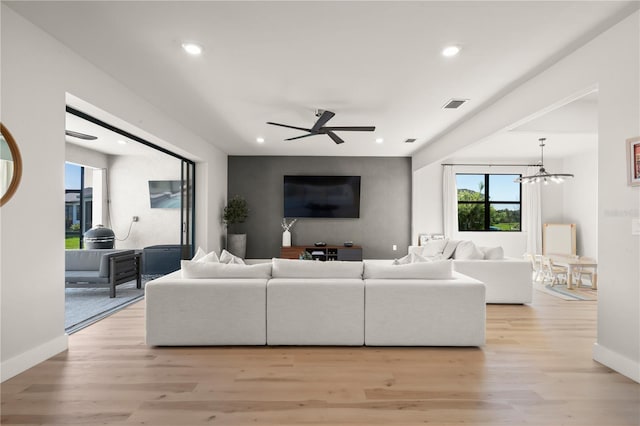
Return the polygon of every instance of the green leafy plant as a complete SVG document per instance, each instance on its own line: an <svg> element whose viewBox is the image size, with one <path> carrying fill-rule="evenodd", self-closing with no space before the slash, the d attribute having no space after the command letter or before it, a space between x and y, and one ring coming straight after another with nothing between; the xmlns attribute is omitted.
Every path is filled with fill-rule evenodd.
<svg viewBox="0 0 640 426"><path fill-rule="evenodd" d="M243 223L247 219L249 212L247 201L242 197L236 195L228 201L227 205L224 209L223 215L223 219L224 223L228 226L233 225L239 223Z"/></svg>
<svg viewBox="0 0 640 426"><path fill-rule="evenodd" d="M313 260L312 254L305 250L306 251L302 251L299 255L299 260Z"/></svg>

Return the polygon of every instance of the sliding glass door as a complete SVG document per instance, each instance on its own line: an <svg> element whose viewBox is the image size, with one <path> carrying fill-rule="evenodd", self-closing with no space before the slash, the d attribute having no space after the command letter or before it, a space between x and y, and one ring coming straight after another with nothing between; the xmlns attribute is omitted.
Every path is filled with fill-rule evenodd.
<svg viewBox="0 0 640 426"><path fill-rule="evenodd" d="M93 193L90 181L90 177L92 169L66 162L65 165L65 249L78 249L84 247L83 238L84 233L92 227L93 205Z"/></svg>
<svg viewBox="0 0 640 426"><path fill-rule="evenodd" d="M181 198L181 221L182 225L181 240L181 255L182 259L191 259L194 254L195 235L194 234L194 217L195 212L194 208L195 198L195 163L188 160L183 160L181 172L182 185Z"/></svg>

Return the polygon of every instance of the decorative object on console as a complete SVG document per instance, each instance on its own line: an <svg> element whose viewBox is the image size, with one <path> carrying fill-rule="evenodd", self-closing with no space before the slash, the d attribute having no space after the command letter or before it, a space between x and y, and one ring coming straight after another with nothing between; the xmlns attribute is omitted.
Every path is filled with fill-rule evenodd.
<svg viewBox="0 0 640 426"><path fill-rule="evenodd" d="M628 181L629 186L640 186L640 137L633 138L627 139L627 159Z"/></svg>
<svg viewBox="0 0 640 426"><path fill-rule="evenodd" d="M281 225L283 230L282 243L282 247L290 247L291 245L291 235L290 230L292 226L296 223L297 219L293 219L290 223L287 223L286 218L282 218L282 223Z"/></svg>
<svg viewBox="0 0 640 426"><path fill-rule="evenodd" d="M346 247L353 247L353 242L351 241L347 241L342 244Z"/></svg>
<svg viewBox="0 0 640 426"><path fill-rule="evenodd" d="M227 231L229 231L232 226L238 223L242 223L247 219L249 211L247 201L242 197L236 195L229 200L227 205L224 209L223 216L223 221L228 227ZM242 258L246 257L246 234L232 234L228 232L227 235L227 249L233 254Z"/></svg>
<svg viewBox="0 0 640 426"><path fill-rule="evenodd" d="M539 171L533 175L526 176L522 176L514 180L515 182L524 183L538 183L542 182L543 184L548 185L550 181L557 183L562 183L566 179L575 177L573 174L554 174L547 172L544 166L544 156L543 152L545 144L546 138L540 138L541 158L539 165L540 165Z"/></svg>
<svg viewBox="0 0 640 426"><path fill-rule="evenodd" d="M316 242L315 241L314 246L319 247L325 247L327 245L326 242Z"/></svg>
<svg viewBox="0 0 640 426"><path fill-rule="evenodd" d="M421 246L426 245L427 241L434 240L442 240L446 237L442 234L430 233L432 234L419 234L418 237L418 245Z"/></svg>
<svg viewBox="0 0 640 426"><path fill-rule="evenodd" d="M281 247L280 258L287 259L310 259L324 261L361 261L363 258L363 250L361 246L357 246L347 247L335 245L316 246L309 245L307 246L303 246ZM307 255L304 254L306 251Z"/></svg>

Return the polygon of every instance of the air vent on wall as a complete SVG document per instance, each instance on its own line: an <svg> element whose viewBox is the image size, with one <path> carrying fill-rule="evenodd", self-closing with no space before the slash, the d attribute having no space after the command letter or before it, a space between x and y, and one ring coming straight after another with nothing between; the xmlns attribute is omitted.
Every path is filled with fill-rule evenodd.
<svg viewBox="0 0 640 426"><path fill-rule="evenodd" d="M456 109L458 108L468 101L468 99L450 99L443 107L443 109Z"/></svg>
<svg viewBox="0 0 640 426"><path fill-rule="evenodd" d="M413 143L417 140L414 138L409 138L404 141L406 143Z"/></svg>

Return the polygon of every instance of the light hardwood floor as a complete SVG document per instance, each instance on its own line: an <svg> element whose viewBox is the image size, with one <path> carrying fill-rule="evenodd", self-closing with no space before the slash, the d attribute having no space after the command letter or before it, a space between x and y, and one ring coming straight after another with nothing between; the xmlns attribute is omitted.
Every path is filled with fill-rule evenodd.
<svg viewBox="0 0 640 426"><path fill-rule="evenodd" d="M145 425L259 424L412 425L640 425L640 385L591 360L591 350L596 334L596 302L567 302L536 291L532 306L488 305L487 344L481 348L264 347L149 348L144 343L144 302L136 304L70 337L70 349L2 384L2 425L132 424Z"/></svg>

